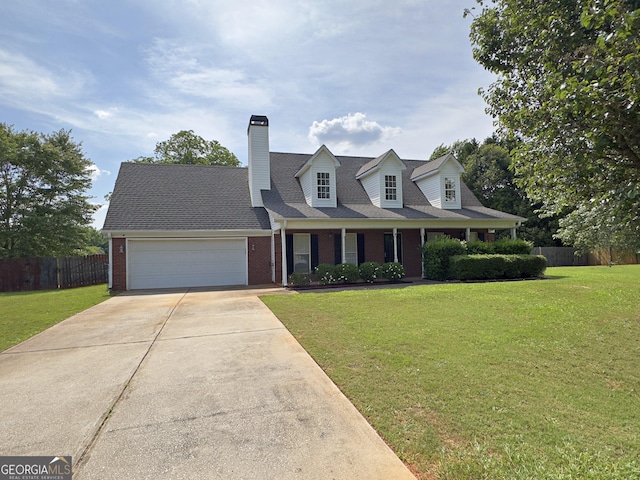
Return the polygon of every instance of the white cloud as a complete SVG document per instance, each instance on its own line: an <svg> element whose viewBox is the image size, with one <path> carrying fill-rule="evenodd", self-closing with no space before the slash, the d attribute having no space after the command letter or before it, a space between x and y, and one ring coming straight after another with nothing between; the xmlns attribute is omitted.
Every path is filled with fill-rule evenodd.
<svg viewBox="0 0 640 480"><path fill-rule="evenodd" d="M57 73L27 56L0 49L0 96L4 97L4 102L8 103L15 107L37 112L50 112L51 102L68 99L83 89L89 78L85 73L69 71Z"/></svg>
<svg viewBox="0 0 640 480"><path fill-rule="evenodd" d="M90 175L92 181L96 181L100 176L105 175L111 175L111 172L107 170L101 169L97 166L97 165L93 164L87 168L88 171Z"/></svg>
<svg viewBox="0 0 640 480"><path fill-rule="evenodd" d="M397 127L385 127L374 121L366 120L366 115L362 113L358 112L357 113L348 115L330 120L314 121L309 129L308 139L315 144L331 144L348 150L355 147L362 147L368 145L373 145L387 140L400 134L402 130Z"/></svg>
<svg viewBox="0 0 640 480"><path fill-rule="evenodd" d="M154 87L155 91L169 90L174 96L177 92L184 96L215 100L225 104L247 108L268 108L271 104L271 94L254 78L248 78L243 70L222 66L215 58L215 52L209 50L205 47L187 46L164 39L155 39L153 45L147 52L147 62L151 70L152 75L163 83Z"/></svg>
<svg viewBox="0 0 640 480"><path fill-rule="evenodd" d="M99 230L101 230L104 224L109 205L108 203L104 204L93 204L95 205L99 205L99 208L92 214L93 220L91 226Z"/></svg>

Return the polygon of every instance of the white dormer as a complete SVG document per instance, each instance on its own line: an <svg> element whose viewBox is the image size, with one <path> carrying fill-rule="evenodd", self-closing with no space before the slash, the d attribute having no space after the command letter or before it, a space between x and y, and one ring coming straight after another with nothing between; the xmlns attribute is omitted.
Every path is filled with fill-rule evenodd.
<svg viewBox="0 0 640 480"><path fill-rule="evenodd" d="M403 208L402 173L407 167L393 150L389 150L388 152L362 166L355 178L359 180L374 205L380 208Z"/></svg>
<svg viewBox="0 0 640 480"><path fill-rule="evenodd" d="M299 179L300 184L304 193L307 204L312 207L328 207L333 208L337 207L336 168L341 164L324 144L316 152L301 168L294 176Z"/></svg>
<svg viewBox="0 0 640 480"><path fill-rule="evenodd" d="M415 182L432 206L443 209L461 209L461 181L460 176L465 170L452 153L450 153L435 160L427 162L422 166L415 169L411 176L411 180Z"/></svg>

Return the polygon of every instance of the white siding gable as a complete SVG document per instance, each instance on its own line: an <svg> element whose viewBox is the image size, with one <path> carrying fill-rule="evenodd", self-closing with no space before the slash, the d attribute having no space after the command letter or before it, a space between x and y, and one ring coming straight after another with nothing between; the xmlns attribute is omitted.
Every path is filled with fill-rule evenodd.
<svg viewBox="0 0 640 480"><path fill-rule="evenodd" d="M380 208L403 208L402 182L402 172L407 168L402 161L392 149L385 154L361 169L357 176L373 204ZM386 182L388 178L391 182Z"/></svg>
<svg viewBox="0 0 640 480"><path fill-rule="evenodd" d="M462 208L461 203L460 175L464 172L463 168L453 155L449 154L443 159L436 160L433 162L440 162L436 168L429 169L429 163L417 169L412 176L412 179L420 189L432 206L443 209L458 209Z"/></svg>
<svg viewBox="0 0 640 480"><path fill-rule="evenodd" d="M336 172L336 168L340 163L324 144L298 172L296 176L304 193L307 204L312 207L316 208L320 208L324 207L333 208L337 207Z"/></svg>

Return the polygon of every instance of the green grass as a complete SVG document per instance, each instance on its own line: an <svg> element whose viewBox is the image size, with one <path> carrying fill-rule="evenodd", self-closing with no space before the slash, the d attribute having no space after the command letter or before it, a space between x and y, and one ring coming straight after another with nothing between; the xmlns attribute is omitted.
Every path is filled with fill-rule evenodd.
<svg viewBox="0 0 640 480"><path fill-rule="evenodd" d="M640 479L640 266L548 268L549 280L512 282L424 285L404 288L272 296L262 298L327 373L419 478L456 479Z"/></svg>
<svg viewBox="0 0 640 480"><path fill-rule="evenodd" d="M22 292L0 293L0 352L23 341L53 325L110 297L105 284L72 289Z"/></svg>

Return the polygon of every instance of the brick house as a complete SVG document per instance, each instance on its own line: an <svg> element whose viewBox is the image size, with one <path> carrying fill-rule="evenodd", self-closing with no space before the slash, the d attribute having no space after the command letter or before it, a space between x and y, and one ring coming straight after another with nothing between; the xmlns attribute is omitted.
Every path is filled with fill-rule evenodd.
<svg viewBox="0 0 640 480"><path fill-rule="evenodd" d="M294 272L310 272L320 263L350 263L399 261L409 278L422 276L421 247L425 242L444 234L461 239L491 241L496 229L511 229L512 237L524 218L484 207L461 180L462 167L451 153L433 161L403 160L392 149L377 158L335 156L324 144L313 154L276 153L269 150L269 123L267 117L253 115L248 130L248 167L235 167L122 163L102 232L110 238L110 287L116 290L232 285L287 284L288 275Z"/></svg>

